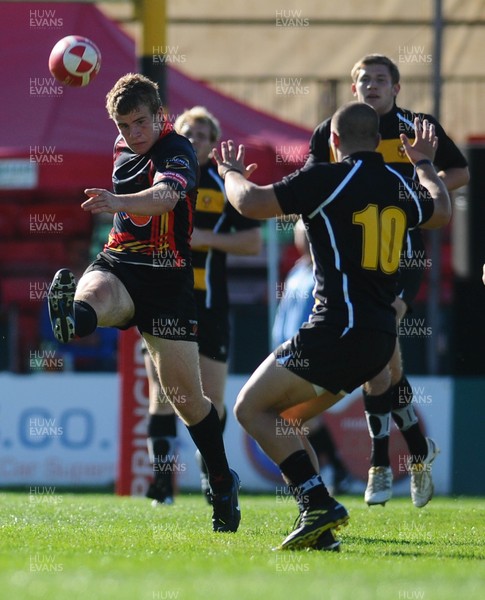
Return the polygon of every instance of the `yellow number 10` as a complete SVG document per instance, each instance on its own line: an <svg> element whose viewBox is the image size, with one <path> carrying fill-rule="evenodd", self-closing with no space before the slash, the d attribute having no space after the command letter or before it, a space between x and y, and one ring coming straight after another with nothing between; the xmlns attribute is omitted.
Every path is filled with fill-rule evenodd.
<svg viewBox="0 0 485 600"><path fill-rule="evenodd" d="M392 274L398 270L403 241L406 230L407 219L404 211L394 206L385 207L379 214L378 206L370 203L365 209L353 214L353 223L362 226L363 230L362 255L362 267L371 270L381 269L385 274Z"/></svg>

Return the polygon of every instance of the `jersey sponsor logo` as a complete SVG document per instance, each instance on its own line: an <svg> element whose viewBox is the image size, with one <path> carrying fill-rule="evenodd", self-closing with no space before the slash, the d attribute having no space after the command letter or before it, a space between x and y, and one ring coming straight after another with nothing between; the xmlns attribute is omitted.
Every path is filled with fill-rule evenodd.
<svg viewBox="0 0 485 600"><path fill-rule="evenodd" d="M187 179L180 174L172 171L166 171L162 173L157 173L154 178L154 183L158 183L162 181L170 180L178 183L185 189L188 183Z"/></svg>
<svg viewBox="0 0 485 600"><path fill-rule="evenodd" d="M151 216L129 214L131 213L120 212L119 214L122 218L126 220L130 220L134 225L139 226L144 226L150 223L150 222L152 218Z"/></svg>
<svg viewBox="0 0 485 600"><path fill-rule="evenodd" d="M188 159L184 156L175 156L168 159L167 158L166 167L168 169L174 170L179 169L187 169L190 167Z"/></svg>

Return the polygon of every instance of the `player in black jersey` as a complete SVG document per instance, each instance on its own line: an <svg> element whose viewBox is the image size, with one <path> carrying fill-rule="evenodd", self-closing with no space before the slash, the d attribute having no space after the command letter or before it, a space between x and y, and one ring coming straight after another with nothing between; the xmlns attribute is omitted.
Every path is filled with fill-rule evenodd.
<svg viewBox="0 0 485 600"><path fill-rule="evenodd" d="M391 416L407 442L410 454L409 470L411 477L411 497L415 507L422 507L428 503L434 493L430 466L440 450L433 439L423 436L413 404L413 390L403 372L399 340L390 363L392 386L387 390L385 374L378 375L364 387L365 412L372 442L371 463L364 500L370 505L383 504L392 497L392 472L388 454ZM383 55L371 54L360 59L352 68L352 91L358 100L374 107L380 118L379 129L381 140L377 149L383 156L385 162L402 175L415 178L415 169L405 152L399 136L403 133L410 139L414 138L414 120L417 115L411 111L396 106L396 98L400 89L400 73L395 63ZM425 249L420 229L409 230L405 252L401 259L397 296L394 304L398 323L408 310L412 310L412 303L417 294L424 275ZM433 123L439 141L434 163L440 177L450 191L466 184L469 177L466 159L438 122L430 115L420 113L419 117ZM330 145L330 118L316 128L311 139L308 162L333 160Z"/></svg>
<svg viewBox="0 0 485 600"><path fill-rule="evenodd" d="M112 229L104 249L79 280L77 287L72 273L65 268L57 272L48 293L49 307L54 336L62 342L91 334L98 326L124 329L136 325L143 337L158 374L161 386L178 416L182 419L208 467L213 509L213 531L237 531L240 519L238 501L239 477L228 466L217 411L201 388L197 344L197 319L194 299L190 243L195 205L198 166L195 153L189 141L175 132L164 118L157 85L140 74L128 74L120 79L108 94L106 107L119 132L114 148L113 193L105 189L91 188L84 190L88 198L81 207L95 214L106 212L114 215Z"/></svg>
<svg viewBox="0 0 485 600"><path fill-rule="evenodd" d="M279 467L301 510L297 526L280 545L279 549L319 548L329 550L339 547L332 530L349 520L347 510L330 496L303 443L301 425L380 372L388 362L394 350L396 338L395 312L393 306L401 251L406 231L413 227L437 228L447 224L452 213L448 191L432 165L437 143L433 124L415 119L416 134L413 144L403 135L401 140L412 163L416 166L419 183L405 178L387 166L375 150L379 140L377 112L367 104L358 102L345 105L332 117L331 140L338 162L308 165L274 185L258 186L247 181L255 165L244 166L244 147L230 141L221 145L221 156L215 151L219 172L224 179L227 197L241 214L254 218L266 219L285 214L300 214L305 224L314 262L316 304L310 319L293 338L280 346L257 368L238 396L235 413L240 423Z"/></svg>
<svg viewBox="0 0 485 600"><path fill-rule="evenodd" d="M227 364L229 343L229 302L227 284L226 261L227 253L242 255L259 254L261 247L260 223L242 216L226 201L223 181L219 175L211 154L214 145L220 139L220 126L218 121L205 107L195 106L181 113L174 124L175 130L190 140L196 152L200 168L200 176L197 200L193 219L194 225L191 242L194 277L194 292L198 322L198 344L202 386L204 391L216 407L223 429L226 419L224 396L228 368ZM150 457L153 462L157 456L166 456L165 464L154 471L154 480L146 494L154 500L153 504L173 502L173 452L176 434L176 421L171 405L165 399L154 372L150 359L146 357L150 397L149 437L148 442ZM203 493L207 496L209 491L206 468L198 452L197 457L201 470L201 485Z"/></svg>

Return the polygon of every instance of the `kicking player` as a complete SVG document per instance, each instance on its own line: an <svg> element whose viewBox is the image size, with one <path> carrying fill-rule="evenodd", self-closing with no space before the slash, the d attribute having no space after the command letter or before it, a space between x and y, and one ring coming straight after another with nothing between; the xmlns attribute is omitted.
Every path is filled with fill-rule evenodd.
<svg viewBox="0 0 485 600"><path fill-rule="evenodd" d="M216 407L223 431L226 420L224 397L228 367L229 333L229 299L226 266L226 254L243 255L257 255L261 249L260 223L242 216L226 201L223 182L212 159L212 148L220 139L220 126L218 121L204 106L194 106L181 114L174 123L175 131L189 139L195 150L200 167L200 180L194 216L194 226L191 243L194 274L194 291L198 323L198 346L202 385L204 392ZM150 357L146 356L150 403L149 412L148 445L151 462L154 466L154 480L149 487L147 496L153 499L153 504L172 503L174 492L173 477L174 445L176 441L176 420L171 404L167 401L159 384ZM200 467L202 492L210 501L210 491L206 466L198 451L196 455Z"/></svg>
<svg viewBox="0 0 485 600"><path fill-rule="evenodd" d="M161 386L175 411L187 427L208 468L213 510L212 523L215 532L237 531L240 520L238 500L239 477L228 467L217 410L202 390L197 349L197 319L194 299L190 241L197 188L197 162L195 153L189 141L175 132L164 118L157 85L140 74L128 74L118 80L107 96L107 110L119 132L114 148L113 193L105 189L91 188L85 190L87 197L81 208L94 214L114 213L113 227L103 250L80 278L77 287L72 273L65 268L57 272L48 293L50 316L55 337L64 344L74 338L90 335L98 326L125 329L136 325L142 335L157 372Z"/></svg>
<svg viewBox="0 0 485 600"><path fill-rule="evenodd" d="M240 392L235 409L236 418L280 469L299 506L300 517L296 527L280 544L279 549L316 548L331 551L339 546L332 531L349 520L348 511L330 495L302 443L299 425L324 410L357 387L380 373L391 358L396 342L395 312L393 306L401 251L407 229L416 226L435 228L447 224L451 215L450 198L432 163L437 145L434 124L415 119L416 136L412 145L406 136L401 136L405 151L416 168L420 184L405 178L386 166L380 154L375 151L379 140L377 112L367 104L358 102L345 105L336 112L331 121L331 140L338 163L310 165L272 185L257 186L247 180L256 165L244 166L244 148L231 141L221 144L221 155L214 150L220 175L224 178L227 197L240 213L251 218L268 219L284 214L301 214L306 227L314 261L316 307L309 320L292 339L284 343L263 361ZM295 423L295 435L280 435L278 423L282 417Z"/></svg>
<svg viewBox="0 0 485 600"><path fill-rule="evenodd" d="M364 497L367 505L384 504L391 498L393 477L389 457L389 443L391 416L404 437L410 452L409 470L412 503L417 507L424 507L431 498L434 490L430 466L439 452L436 442L422 433L413 404L413 390L403 371L399 339L388 367L391 372L391 387L387 390L387 376L384 371L367 383L363 390L365 413L372 444L368 482ZM416 178L415 168L406 153L400 139L402 133L414 139L414 121L417 114L396 105L396 98L400 90L400 73L395 63L387 57L379 54L369 54L358 61L351 70L352 81L351 90L358 101L367 103L379 113L379 129L381 140L377 148L386 162L397 172L408 177ZM398 323L412 307L424 275L424 267L420 267L425 250L421 232L418 227L408 232L405 252L400 263L398 290L394 305ZM439 176L450 191L468 183L469 175L466 159L438 122L431 115L419 114L420 118L434 124L439 143L434 161ZM311 139L308 163L335 160L330 147L330 118L316 128Z"/></svg>

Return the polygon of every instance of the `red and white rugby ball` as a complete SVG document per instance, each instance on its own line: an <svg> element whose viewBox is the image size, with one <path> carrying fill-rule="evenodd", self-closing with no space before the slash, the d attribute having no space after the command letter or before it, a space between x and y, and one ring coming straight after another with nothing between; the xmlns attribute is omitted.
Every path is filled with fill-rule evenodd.
<svg viewBox="0 0 485 600"><path fill-rule="evenodd" d="M49 58L49 69L51 73L58 81L64 85L74 87L82 87L87 85L95 78L99 71L101 66L101 54L97 46L90 39L77 35L70 35L63 38L56 43L51 52Z"/></svg>

